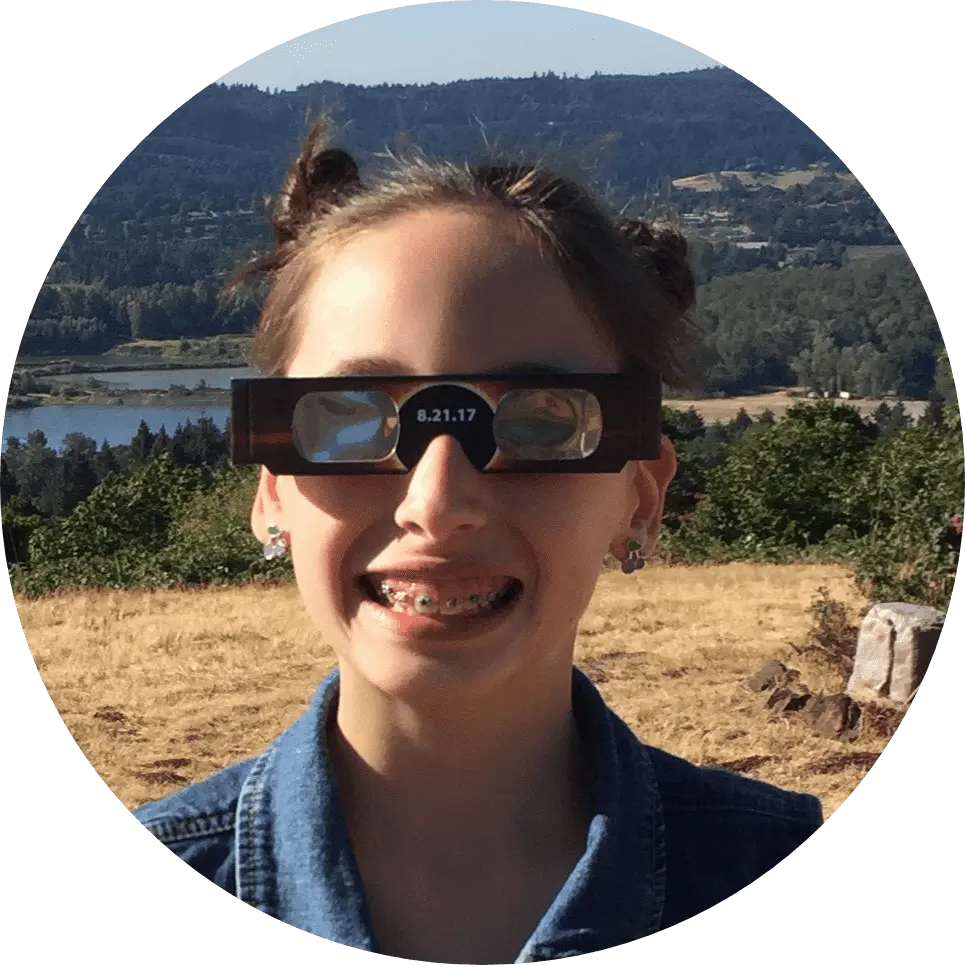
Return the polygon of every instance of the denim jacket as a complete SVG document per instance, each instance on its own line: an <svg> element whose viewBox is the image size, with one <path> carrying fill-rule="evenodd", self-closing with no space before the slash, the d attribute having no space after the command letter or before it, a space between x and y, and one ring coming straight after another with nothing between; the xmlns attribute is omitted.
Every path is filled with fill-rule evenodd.
<svg viewBox="0 0 965 965"><path fill-rule="evenodd" d="M816 797L790 792L727 771L700 767L642 743L607 706L591 682L574 668L573 713L590 761L591 813L586 850L517 957L516 962L544 961L611 948L690 918L736 892L777 864L822 824L822 808ZM155 837L208 879L261 911L318 936L359 949L379 952L369 919L363 887L336 792L324 737L326 723L337 702L338 671L322 683L309 709L260 756L237 764L133 812Z"/></svg>

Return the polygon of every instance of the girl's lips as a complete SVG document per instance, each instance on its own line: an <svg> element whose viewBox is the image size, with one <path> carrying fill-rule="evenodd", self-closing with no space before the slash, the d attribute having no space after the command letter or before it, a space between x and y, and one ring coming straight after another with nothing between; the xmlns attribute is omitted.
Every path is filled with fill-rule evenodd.
<svg viewBox="0 0 965 965"><path fill-rule="evenodd" d="M408 638L453 642L478 636L490 632L514 611L523 593L523 585L514 580L515 589L493 605L489 604L466 614L420 613L409 607L402 609L391 609L380 602L377 595L366 579L360 579L362 598L359 613L363 620L372 622L396 636Z"/></svg>

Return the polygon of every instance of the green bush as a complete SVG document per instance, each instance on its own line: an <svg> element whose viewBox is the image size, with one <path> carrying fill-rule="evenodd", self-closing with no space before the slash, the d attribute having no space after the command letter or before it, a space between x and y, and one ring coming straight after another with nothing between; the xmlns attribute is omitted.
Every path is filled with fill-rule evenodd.
<svg viewBox="0 0 965 965"><path fill-rule="evenodd" d="M841 562L853 567L858 588L874 601L893 600L948 607L961 549L961 519L965 512L965 465L960 414L954 406L945 407L940 424L905 427L875 441L872 429L853 408L827 403L791 408L786 419L769 426L758 421L728 447L724 464L708 473L706 488L693 513L676 532L669 531L661 544L670 557L695 562L748 560L779 563L809 559Z"/></svg>
<svg viewBox="0 0 965 965"><path fill-rule="evenodd" d="M700 557L711 549L748 555L781 558L790 550L800 551L820 543L834 527L847 527L859 533L868 526L861 505L853 500L854 478L874 440L874 430L863 421L856 409L829 402L794 405L780 423L759 422L747 429L727 450L726 460L708 473L705 491L697 503L695 511L678 536L677 546Z"/></svg>
<svg viewBox="0 0 965 965"><path fill-rule="evenodd" d="M46 564L69 560L78 562L130 552L149 553L159 550L167 543L168 528L180 510L197 493L210 483L210 474L201 470L180 467L166 454L143 463L127 474L115 473L109 476L61 522L36 530L27 545L30 564Z"/></svg>
<svg viewBox="0 0 965 965"><path fill-rule="evenodd" d="M804 644L800 646L791 644L798 654L814 654L843 676L842 687L853 671L859 629L851 622L846 605L832 598L827 586L820 586L807 611L813 620Z"/></svg>
<svg viewBox="0 0 965 965"><path fill-rule="evenodd" d="M168 543L159 556L159 560L172 582L188 584L228 582L243 582L249 580L286 578L292 574L289 557L267 561L263 557L260 544L251 532L249 519L259 472L253 468L227 468L214 473L210 486L195 496L184 508L172 526Z"/></svg>
<svg viewBox="0 0 965 965"><path fill-rule="evenodd" d="M899 600L946 608L950 599L961 548L961 520L965 498L965 462L961 422L957 407L946 407L941 426L926 425L905 429L874 447L855 488L853 499L865 505L871 522L870 531L841 555L853 565L860 588L876 601Z"/></svg>
<svg viewBox="0 0 965 965"><path fill-rule="evenodd" d="M215 472L176 466L168 453L146 461L131 473L110 475L67 519L37 525L28 540L28 564L11 567L11 578L15 592L32 595L73 587L164 587L286 578L292 574L289 559L266 561L250 529L249 516L258 472L246 469L226 469Z"/></svg>
<svg viewBox="0 0 965 965"><path fill-rule="evenodd" d="M45 519L31 512L22 497L15 496L2 506L2 527L5 553L9 567L25 562L28 558L28 543L34 531L45 524Z"/></svg>

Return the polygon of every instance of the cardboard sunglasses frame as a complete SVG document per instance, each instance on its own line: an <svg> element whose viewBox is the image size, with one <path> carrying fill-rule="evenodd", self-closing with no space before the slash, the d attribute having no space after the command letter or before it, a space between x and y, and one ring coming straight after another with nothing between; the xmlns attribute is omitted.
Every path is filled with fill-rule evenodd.
<svg viewBox="0 0 965 965"><path fill-rule="evenodd" d="M602 435L594 452L581 460L512 460L497 449L492 464L481 470L488 473L612 473L621 471L628 460L657 460L661 446L661 381L656 371L640 368L631 373L536 375L487 375L459 374L428 376L269 377L231 380L231 457L233 465L263 464L273 475L400 475L410 471L395 452L381 460L362 462L310 462L296 450L293 432L293 419L296 403L309 392L378 391L390 396L399 412L407 401L424 388L439 385L459 386L480 395L493 409L507 392L522 389L583 389L596 396L602 415ZM443 423L434 435L448 434Z"/></svg>

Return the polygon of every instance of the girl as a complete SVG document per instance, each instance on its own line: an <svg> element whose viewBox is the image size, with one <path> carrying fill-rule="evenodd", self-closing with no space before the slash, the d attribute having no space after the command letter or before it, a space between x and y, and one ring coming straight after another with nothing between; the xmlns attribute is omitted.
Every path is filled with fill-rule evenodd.
<svg viewBox="0 0 965 965"><path fill-rule="evenodd" d="M405 160L364 184L352 157L327 145L324 124L313 130L286 181L273 219L276 247L245 274L272 281L255 340L254 365L264 377L234 386L232 426L235 461L263 464L251 524L269 556L290 551L301 598L339 660L305 715L262 754L135 812L157 837L203 875L268 914L335 942L403 958L454 963L528 962L569 956L617 946L686 919L742 888L800 845L822 822L818 799L688 763L639 742L573 664L574 638L607 550L632 574L657 540L665 493L677 467L673 447L660 436L660 381L679 383L685 377L695 290L680 234L633 220L613 220L577 184L538 165L488 164L473 167Z"/></svg>

